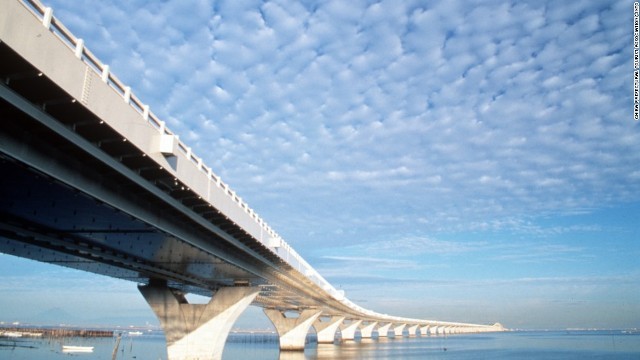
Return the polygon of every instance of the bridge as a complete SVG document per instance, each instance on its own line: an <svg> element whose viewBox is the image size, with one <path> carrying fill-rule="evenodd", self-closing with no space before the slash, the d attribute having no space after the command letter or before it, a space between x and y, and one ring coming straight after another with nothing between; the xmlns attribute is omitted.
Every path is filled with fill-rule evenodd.
<svg viewBox="0 0 640 360"><path fill-rule="evenodd" d="M237 317L251 304L262 307L278 332L281 350L303 351L307 334L313 325L319 342L332 343L339 331L343 340L354 339L357 330L362 337L405 336L503 331L501 326L407 318L378 313L353 303L319 274L185 144L124 84L76 37L37 0L0 0L0 213L0 252L135 282L158 318L165 333L169 359L220 359L226 339ZM185 297L189 292L211 297L208 304L189 304Z"/></svg>

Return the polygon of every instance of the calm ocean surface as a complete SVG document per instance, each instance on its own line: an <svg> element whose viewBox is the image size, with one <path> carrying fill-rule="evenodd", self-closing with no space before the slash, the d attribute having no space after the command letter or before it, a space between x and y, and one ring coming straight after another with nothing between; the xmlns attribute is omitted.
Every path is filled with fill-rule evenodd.
<svg viewBox="0 0 640 360"><path fill-rule="evenodd" d="M624 333L620 331L556 331L552 332L514 332L485 334L394 338L370 340L359 340L332 345L318 345L312 341L303 353L279 353L276 335L251 335L231 334L224 349L223 359L258 360L360 359L564 359L640 359L640 333ZM0 338L0 359L22 359L26 360L43 359L111 359L116 342L116 338L74 338L56 339ZM130 337L122 336L116 359L166 359L164 338L161 333ZM66 354L61 351L62 344L69 345L94 346L94 352L87 354Z"/></svg>

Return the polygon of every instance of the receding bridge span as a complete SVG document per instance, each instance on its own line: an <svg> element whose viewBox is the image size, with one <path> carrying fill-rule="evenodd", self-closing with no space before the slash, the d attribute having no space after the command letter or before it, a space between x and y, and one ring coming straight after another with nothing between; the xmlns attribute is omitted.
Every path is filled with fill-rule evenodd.
<svg viewBox="0 0 640 360"><path fill-rule="evenodd" d="M262 307L280 335L280 348L286 350L302 350L310 326L315 327L319 342L333 342L339 329L343 339L352 339L358 329L364 339L377 332L378 336L427 334L502 331L500 326L406 318L377 313L354 304L328 282L298 254L226 184L126 86L69 31L53 15L52 9L43 7L37 0L0 0L0 223L0 251L6 253L136 282L165 329L169 359L219 359L228 333L237 318L250 303ZM187 304L185 293L194 293L212 297L208 304Z"/></svg>

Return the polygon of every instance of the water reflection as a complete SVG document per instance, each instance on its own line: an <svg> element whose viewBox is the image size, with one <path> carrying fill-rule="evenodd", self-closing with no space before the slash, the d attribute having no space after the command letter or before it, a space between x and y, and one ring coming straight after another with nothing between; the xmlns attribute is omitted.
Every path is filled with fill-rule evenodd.
<svg viewBox="0 0 640 360"><path fill-rule="evenodd" d="M337 358L340 351L340 345L330 344L321 344L317 346L316 352L317 358L322 359L332 359Z"/></svg>
<svg viewBox="0 0 640 360"><path fill-rule="evenodd" d="M308 358L305 356L305 352L301 351L280 351L279 360L305 360Z"/></svg>
<svg viewBox="0 0 640 360"><path fill-rule="evenodd" d="M547 360L551 359L578 360L590 358L623 360L640 359L640 334L617 331L602 331L566 332L515 332L475 335L379 338L330 344L308 343L304 352L280 352L277 337L269 338L256 342L254 337L248 337L246 342L241 337L226 343L222 360L242 359L247 360L354 360L358 359L379 360L405 359L454 360L475 360L479 358ZM61 353L62 342L43 339L0 339L0 359L38 360L42 359L55 360L69 359L69 355ZM146 335L120 343L117 359L166 359L166 345L163 336ZM101 339L89 338L65 338L64 344L70 343L95 347L94 353L86 359L111 359L116 339L108 338Z"/></svg>

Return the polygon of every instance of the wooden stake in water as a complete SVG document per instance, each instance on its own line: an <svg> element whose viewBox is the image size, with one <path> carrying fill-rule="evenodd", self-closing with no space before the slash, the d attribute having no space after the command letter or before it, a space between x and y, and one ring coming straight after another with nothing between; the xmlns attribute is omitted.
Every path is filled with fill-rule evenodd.
<svg viewBox="0 0 640 360"><path fill-rule="evenodd" d="M121 333L119 333L117 337L116 343L112 353L112 360L116 360L117 354L117 350L118 350L121 338Z"/></svg>

